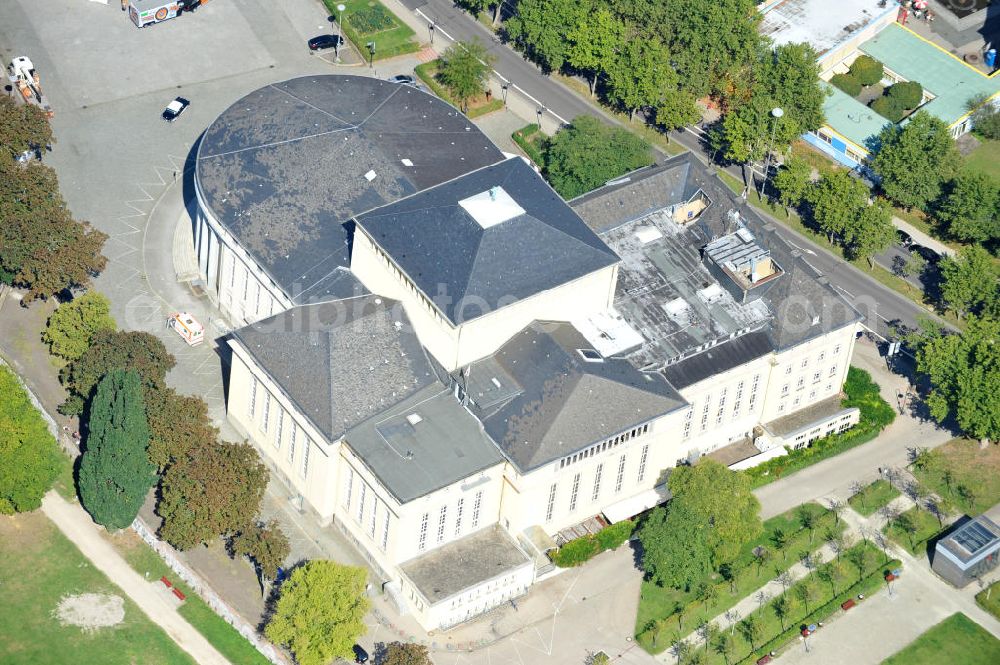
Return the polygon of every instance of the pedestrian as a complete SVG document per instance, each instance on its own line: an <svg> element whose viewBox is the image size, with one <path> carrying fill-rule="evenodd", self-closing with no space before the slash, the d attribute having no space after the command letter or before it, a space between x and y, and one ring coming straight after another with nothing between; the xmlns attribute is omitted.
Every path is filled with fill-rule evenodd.
<svg viewBox="0 0 1000 665"><path fill-rule="evenodd" d="M175 182L178 174L176 170L174 170L173 174L173 178Z"/></svg>

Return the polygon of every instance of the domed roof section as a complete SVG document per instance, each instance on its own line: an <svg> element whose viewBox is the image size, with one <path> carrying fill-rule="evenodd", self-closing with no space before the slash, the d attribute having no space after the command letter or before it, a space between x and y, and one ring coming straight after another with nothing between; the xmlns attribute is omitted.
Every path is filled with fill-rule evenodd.
<svg viewBox="0 0 1000 665"><path fill-rule="evenodd" d="M201 138L196 164L196 182L205 206L289 295L308 289L337 269L349 265L349 235L345 223L358 214L395 201L504 159L500 150L455 108L431 95L411 87L362 76L319 75L293 79L263 87L240 99L218 117Z"/></svg>

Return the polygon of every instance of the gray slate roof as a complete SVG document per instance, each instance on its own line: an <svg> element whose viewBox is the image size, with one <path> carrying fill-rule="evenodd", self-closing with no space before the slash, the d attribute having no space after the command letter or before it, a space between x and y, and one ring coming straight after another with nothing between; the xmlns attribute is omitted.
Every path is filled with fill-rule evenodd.
<svg viewBox="0 0 1000 665"><path fill-rule="evenodd" d="M348 431L345 437L348 445L400 503L405 503L468 477L502 462L503 458L491 440L486 436L479 421L460 405L450 390L441 383L435 382L410 395L407 399ZM418 418L416 424L409 422Z"/></svg>
<svg viewBox="0 0 1000 665"><path fill-rule="evenodd" d="M400 567L403 572L430 603L435 604L472 586L498 577L527 564L531 561L506 531L497 524L488 527L408 561Z"/></svg>
<svg viewBox="0 0 1000 665"><path fill-rule="evenodd" d="M576 349L590 349L590 343L569 323L536 322L517 334L492 356L472 364L468 377L458 377L459 381L467 384L471 410L482 420L487 431L509 460L524 473L684 406L686 402L659 374L640 372L626 360L609 358L596 362L587 362Z"/></svg>
<svg viewBox="0 0 1000 665"><path fill-rule="evenodd" d="M545 291L617 262L618 258L526 162L514 157L357 217L357 222L454 324L473 319L502 305ZM501 186L525 213L484 229L458 202L496 187Z"/></svg>
<svg viewBox="0 0 1000 665"><path fill-rule="evenodd" d="M374 296L362 297L297 307L235 331L233 336L325 436L335 442L350 428L400 402L437 379L400 303Z"/></svg>
<svg viewBox="0 0 1000 665"><path fill-rule="evenodd" d="M773 348L770 339L766 332L759 331L746 334L716 346L664 368L663 374L676 389L681 390L717 374L750 362L771 352Z"/></svg>
<svg viewBox="0 0 1000 665"><path fill-rule="evenodd" d="M298 78L266 86L245 96L220 115L202 136L197 153L196 182L213 216L230 231L287 294L309 289L339 266L349 266L349 230L345 225L353 216L423 190L504 158L490 140L453 107L433 96L413 88L362 76L319 75ZM370 182L364 175L371 170L377 175Z"/></svg>

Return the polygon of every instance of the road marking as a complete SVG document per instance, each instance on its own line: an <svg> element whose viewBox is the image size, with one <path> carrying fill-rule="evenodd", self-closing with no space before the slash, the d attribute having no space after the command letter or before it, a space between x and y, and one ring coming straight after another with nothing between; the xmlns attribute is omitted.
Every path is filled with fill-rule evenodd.
<svg viewBox="0 0 1000 665"><path fill-rule="evenodd" d="M842 287L836 284L833 284L834 288L836 288L842 292L846 295L851 298L852 298L856 297L851 293Z"/></svg>

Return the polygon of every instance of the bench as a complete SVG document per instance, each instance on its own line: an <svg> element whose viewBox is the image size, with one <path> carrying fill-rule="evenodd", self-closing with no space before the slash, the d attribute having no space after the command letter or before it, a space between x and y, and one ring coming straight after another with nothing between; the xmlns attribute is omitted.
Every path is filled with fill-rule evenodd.
<svg viewBox="0 0 1000 665"><path fill-rule="evenodd" d="M184 601L186 598L185 594L175 587L172 590L173 593L179 600Z"/></svg>
<svg viewBox="0 0 1000 665"><path fill-rule="evenodd" d="M167 588L171 588L172 586L171 582L165 576L161 576L160 580Z"/></svg>
<svg viewBox="0 0 1000 665"><path fill-rule="evenodd" d="M842 602L841 608L846 611L852 608L856 605L854 599L849 599L843 603Z"/></svg>

